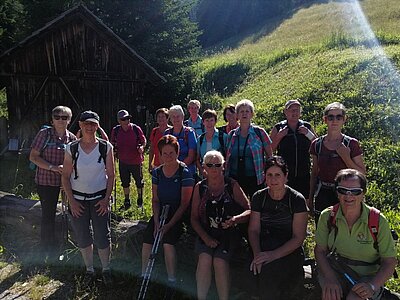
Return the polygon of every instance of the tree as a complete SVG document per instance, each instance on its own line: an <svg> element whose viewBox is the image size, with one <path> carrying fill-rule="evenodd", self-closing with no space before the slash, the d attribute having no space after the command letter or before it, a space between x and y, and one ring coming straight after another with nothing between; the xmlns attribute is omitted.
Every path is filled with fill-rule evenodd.
<svg viewBox="0 0 400 300"><path fill-rule="evenodd" d="M2 0L0 3L0 53L6 50L15 44L19 39L23 35L25 26L25 19L26 15L24 10L24 6L17 0Z"/></svg>

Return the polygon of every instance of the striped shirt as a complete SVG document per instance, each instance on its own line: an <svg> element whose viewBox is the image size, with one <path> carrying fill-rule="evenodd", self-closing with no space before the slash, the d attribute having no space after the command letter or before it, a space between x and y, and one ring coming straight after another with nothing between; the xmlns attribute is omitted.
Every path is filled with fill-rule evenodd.
<svg viewBox="0 0 400 300"><path fill-rule="evenodd" d="M248 133L249 135L248 144L250 148L253 159L253 163L254 169L257 179L257 183L258 185L262 184L265 180L265 159L267 159L267 153L268 146L272 144L272 142L269 136L263 128L258 127L261 134L262 139L261 141L254 129L254 125L250 125ZM230 132L228 136L227 143L226 158L227 166L226 171L228 175L229 173L230 159L233 147L237 145L236 144L240 135L240 126Z"/></svg>

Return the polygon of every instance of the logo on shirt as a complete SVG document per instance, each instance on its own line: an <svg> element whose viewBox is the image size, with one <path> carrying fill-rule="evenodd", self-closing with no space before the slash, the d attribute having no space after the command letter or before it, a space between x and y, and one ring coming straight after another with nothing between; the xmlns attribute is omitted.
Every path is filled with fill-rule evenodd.
<svg viewBox="0 0 400 300"><path fill-rule="evenodd" d="M367 238L364 233L360 232L359 232L357 236L357 241L361 244L371 244L371 241L369 240L367 240Z"/></svg>

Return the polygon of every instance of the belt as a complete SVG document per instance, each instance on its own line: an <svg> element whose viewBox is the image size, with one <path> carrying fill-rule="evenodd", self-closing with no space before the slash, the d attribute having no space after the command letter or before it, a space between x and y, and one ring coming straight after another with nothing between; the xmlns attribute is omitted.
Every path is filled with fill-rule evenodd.
<svg viewBox="0 0 400 300"><path fill-rule="evenodd" d="M90 198L94 198L99 196L103 196L104 197L106 193L106 189L90 194L84 193L74 190L72 190L73 194L76 195L84 197L85 199Z"/></svg>

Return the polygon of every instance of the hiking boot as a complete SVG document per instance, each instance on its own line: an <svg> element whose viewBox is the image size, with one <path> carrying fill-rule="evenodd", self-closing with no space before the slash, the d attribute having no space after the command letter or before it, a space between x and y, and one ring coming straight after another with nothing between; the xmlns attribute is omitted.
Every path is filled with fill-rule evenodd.
<svg viewBox="0 0 400 300"><path fill-rule="evenodd" d="M143 206L143 199L142 198L138 198L137 200L137 204L138 208L142 208Z"/></svg>
<svg viewBox="0 0 400 300"><path fill-rule="evenodd" d="M124 209L127 210L131 207L130 199L125 199L124 204Z"/></svg>
<svg viewBox="0 0 400 300"><path fill-rule="evenodd" d="M113 281L112 277L111 272L110 270L107 270L102 272L102 277L103 283L106 287L110 287L112 285Z"/></svg>
<svg viewBox="0 0 400 300"><path fill-rule="evenodd" d="M82 282L82 287L85 288L90 288L93 284L95 280L95 276L94 272L91 272L87 271L84 276Z"/></svg>

